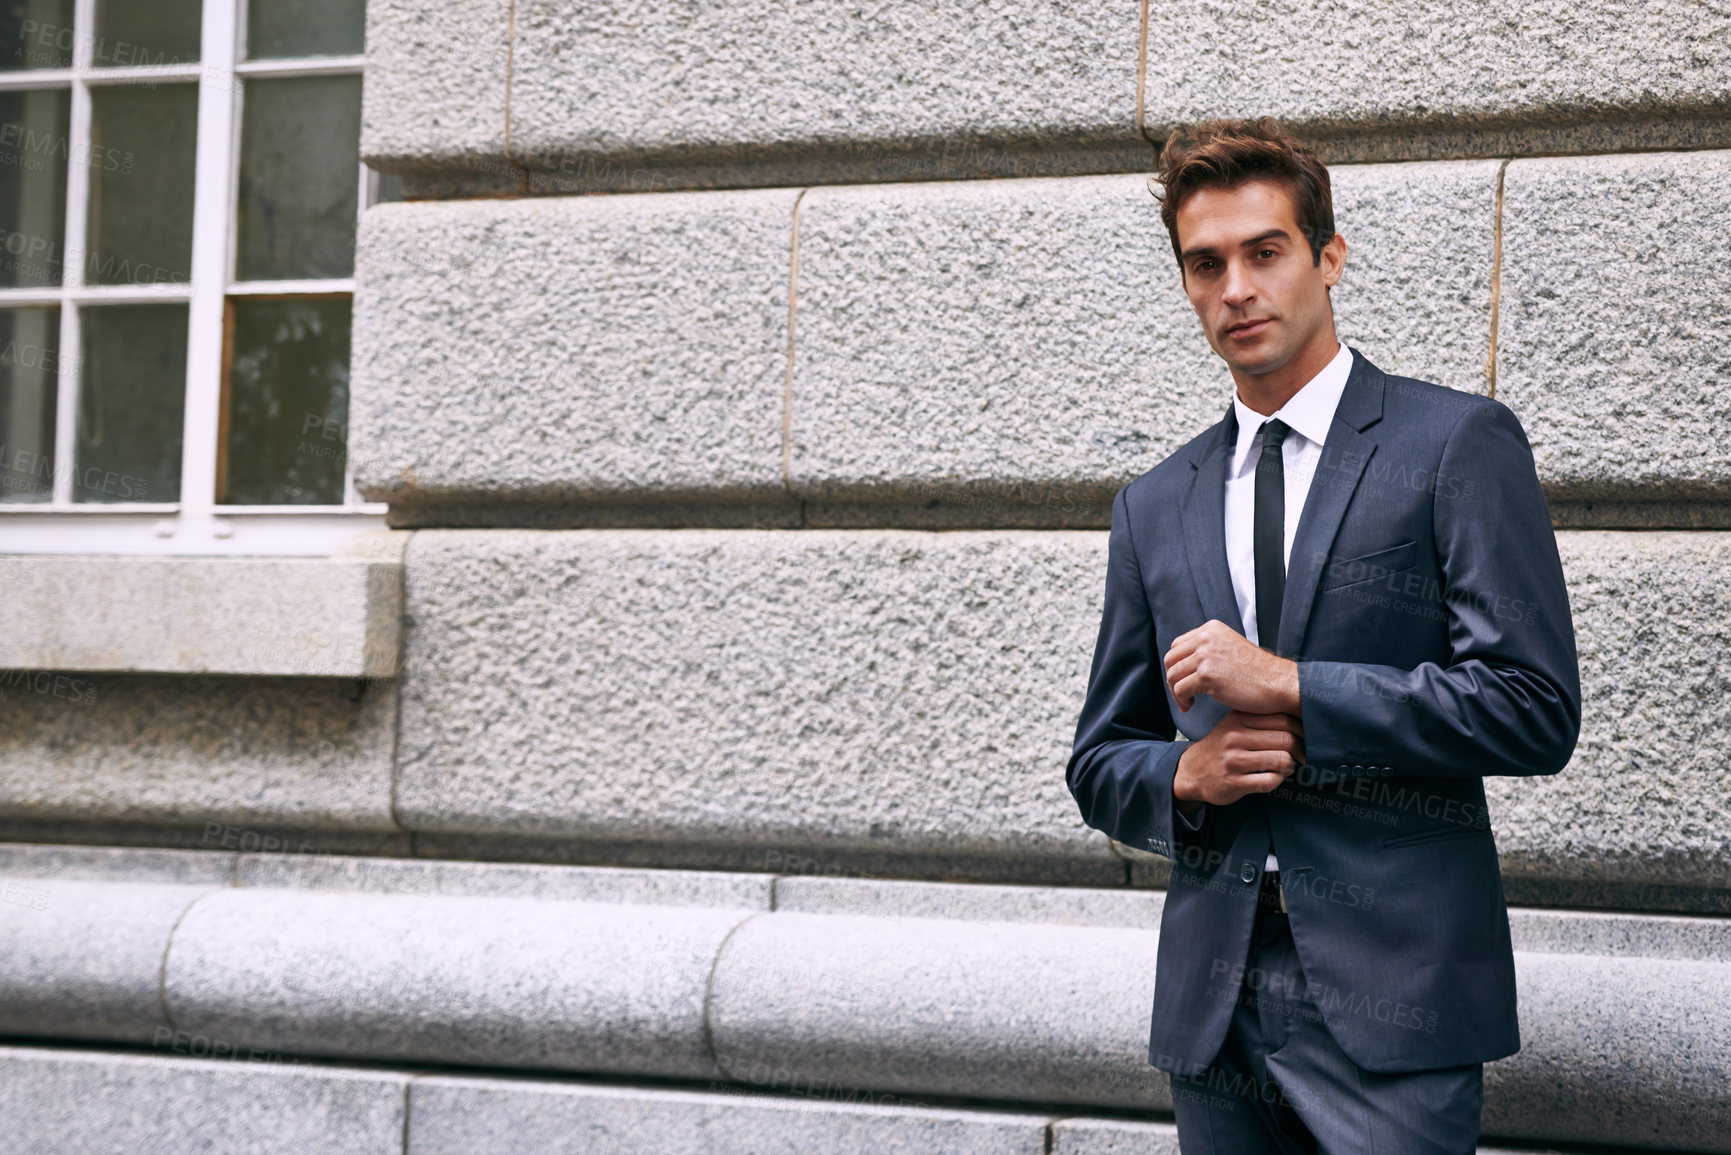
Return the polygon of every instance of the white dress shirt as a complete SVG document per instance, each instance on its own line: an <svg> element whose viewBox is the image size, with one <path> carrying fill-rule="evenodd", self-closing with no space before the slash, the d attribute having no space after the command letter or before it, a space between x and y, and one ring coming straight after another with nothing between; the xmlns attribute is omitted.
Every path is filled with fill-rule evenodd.
<svg viewBox="0 0 1731 1155"><path fill-rule="evenodd" d="M1333 359L1272 415L1265 416L1248 407L1234 391L1233 404L1237 422L1237 437L1225 484L1225 540L1232 583L1246 638L1260 645L1256 608L1253 531L1255 474L1262 448L1261 424L1276 417L1291 428L1281 447L1284 470L1284 518L1283 567L1287 567L1298 524L1321 453L1351 368L1352 354L1343 342ZM1275 870L1278 864L1274 853L1268 853L1264 869Z"/></svg>

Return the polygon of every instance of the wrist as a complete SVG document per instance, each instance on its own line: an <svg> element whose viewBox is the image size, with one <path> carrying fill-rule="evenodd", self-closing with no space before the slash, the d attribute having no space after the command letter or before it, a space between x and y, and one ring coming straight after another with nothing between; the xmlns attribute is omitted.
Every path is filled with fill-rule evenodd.
<svg viewBox="0 0 1731 1155"><path fill-rule="evenodd" d="M1202 799L1191 793L1189 780L1184 767L1184 762L1191 752L1192 746L1188 746L1181 753L1175 768L1172 786L1172 792L1175 804L1186 817L1193 815L1196 809L1201 805Z"/></svg>
<svg viewBox="0 0 1731 1155"><path fill-rule="evenodd" d="M1301 717L1301 691L1297 660L1283 659L1283 666L1278 686L1278 691L1281 701L1279 712Z"/></svg>

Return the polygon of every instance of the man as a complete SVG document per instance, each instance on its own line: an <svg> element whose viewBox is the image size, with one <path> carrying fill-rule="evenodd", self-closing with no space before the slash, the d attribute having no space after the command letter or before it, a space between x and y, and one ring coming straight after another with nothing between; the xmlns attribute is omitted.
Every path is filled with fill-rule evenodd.
<svg viewBox="0 0 1731 1155"><path fill-rule="evenodd" d="M1162 210L1190 303L1237 387L1224 418L1115 495L1102 618L1067 779L1085 822L1121 843L1173 860L1157 955L1149 1061L1171 1074L1179 1139L1184 1153L1473 1153L1482 1107L1482 1064L1519 1050L1512 946L1482 776L1555 774L1569 761L1579 733L1580 687L1570 608L1550 517L1521 424L1501 402L1384 372L1336 339L1329 290L1343 272L1347 244L1335 231L1328 173L1310 150L1269 119L1211 121L1170 137L1161 156Z"/></svg>

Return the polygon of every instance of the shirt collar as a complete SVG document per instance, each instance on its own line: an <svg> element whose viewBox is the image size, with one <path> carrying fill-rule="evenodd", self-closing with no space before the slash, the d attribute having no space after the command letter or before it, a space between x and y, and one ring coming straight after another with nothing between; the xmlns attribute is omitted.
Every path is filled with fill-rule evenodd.
<svg viewBox="0 0 1731 1155"><path fill-rule="evenodd" d="M1241 472L1263 422L1277 417L1292 430L1319 446L1324 444L1351 369L1352 353L1343 341L1336 355L1274 414L1265 416L1248 407L1239 397L1235 387L1233 394L1233 405L1237 423L1237 436L1231 467L1231 475L1236 476Z"/></svg>

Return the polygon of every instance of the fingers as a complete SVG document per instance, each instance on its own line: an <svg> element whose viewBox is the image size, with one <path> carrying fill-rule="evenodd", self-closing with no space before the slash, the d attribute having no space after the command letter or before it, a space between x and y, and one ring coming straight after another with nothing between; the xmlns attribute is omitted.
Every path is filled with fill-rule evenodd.
<svg viewBox="0 0 1731 1155"><path fill-rule="evenodd" d="M1201 676L1193 672L1172 683L1173 696L1183 710L1187 710L1193 702L1195 694L1201 691Z"/></svg>
<svg viewBox="0 0 1731 1155"><path fill-rule="evenodd" d="M1243 776L1238 783L1249 786L1246 792L1269 793L1278 788L1286 779L1291 771L1285 774L1267 773Z"/></svg>
<svg viewBox="0 0 1731 1155"><path fill-rule="evenodd" d="M1295 770L1298 761L1289 749L1283 746L1263 746L1259 747L1232 747L1225 752L1222 761L1227 774L1233 776L1267 772L1290 773Z"/></svg>
<svg viewBox="0 0 1731 1155"><path fill-rule="evenodd" d="M1303 732L1302 720L1295 716L1283 713L1263 714L1232 710L1222 721L1241 731L1255 730L1260 731L1283 731L1302 736Z"/></svg>

